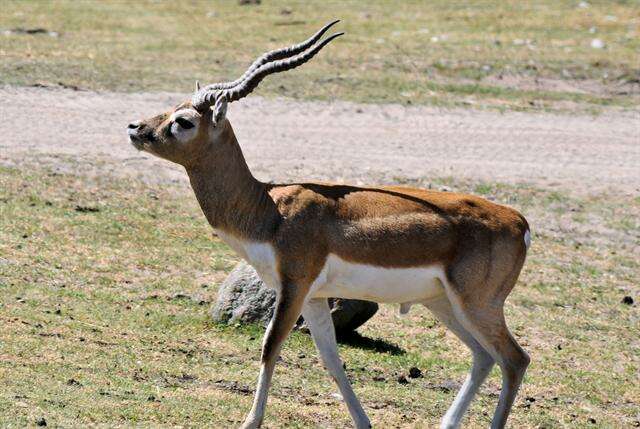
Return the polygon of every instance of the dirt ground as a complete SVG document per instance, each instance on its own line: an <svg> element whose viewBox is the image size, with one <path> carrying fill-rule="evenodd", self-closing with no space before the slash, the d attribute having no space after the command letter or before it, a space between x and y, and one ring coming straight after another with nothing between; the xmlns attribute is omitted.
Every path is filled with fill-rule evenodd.
<svg viewBox="0 0 640 429"><path fill-rule="evenodd" d="M316 179L359 183L388 182L427 177L448 177L495 182L531 184L583 193L609 191L638 195L640 183L640 111L609 111L598 116L465 110L445 110L431 107L390 105L362 105L344 102L303 102L287 100L269 100L253 96L230 107L229 116L253 172L262 180L285 181ZM100 93L60 88L1 87L0 95L0 163L6 165L45 165L65 171L80 169L84 174L132 176L151 182L186 181L185 175L180 167L135 151L127 141L125 127L128 122L157 114L184 100L189 94L154 93L150 94Z"/></svg>

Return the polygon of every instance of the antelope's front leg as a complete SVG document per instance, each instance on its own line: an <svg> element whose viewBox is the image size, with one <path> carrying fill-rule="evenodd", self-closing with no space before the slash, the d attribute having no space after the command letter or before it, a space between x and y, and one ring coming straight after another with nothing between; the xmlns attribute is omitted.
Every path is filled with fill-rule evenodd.
<svg viewBox="0 0 640 429"><path fill-rule="evenodd" d="M252 407L241 428L246 429L260 428L263 418L270 384L274 369L281 347L300 315L306 292L293 286L282 285L277 297L273 316L265 333L262 349L261 366L257 387Z"/></svg>
<svg viewBox="0 0 640 429"><path fill-rule="evenodd" d="M327 299L321 299L310 299L303 309L303 316L310 329L313 339L320 354L325 366L338 386L352 418L357 429L367 429L372 427L367 416L355 394L345 373L342 362L339 358L333 321L331 317L330 310Z"/></svg>

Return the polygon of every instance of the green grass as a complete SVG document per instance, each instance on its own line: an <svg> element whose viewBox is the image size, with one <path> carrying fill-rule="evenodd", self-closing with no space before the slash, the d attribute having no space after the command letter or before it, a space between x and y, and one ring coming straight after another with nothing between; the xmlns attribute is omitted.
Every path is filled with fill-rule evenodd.
<svg viewBox="0 0 640 429"><path fill-rule="evenodd" d="M336 98L364 102L424 103L448 106L469 105L507 109L527 109L596 110L604 106L631 107L638 104L640 6L637 1L589 1L587 7L580 7L578 1L547 0L532 2L486 0L468 3L439 0L426 4L422 1L324 2L296 2L264 1L261 5L239 6L237 1L203 2L122 2L22 1L4 2L0 29L41 28L58 32L59 36L14 34L0 35L0 82L13 85L60 84L100 90L135 91L191 91L195 80L206 82L235 79L262 51L301 41L327 21L340 17L343 21L338 28L347 32L302 70L267 79L257 92L262 95L331 100ZM590 42L595 38L605 41L605 49L593 49ZM554 85L536 85L536 81L549 79Z"/></svg>
<svg viewBox="0 0 640 429"><path fill-rule="evenodd" d="M43 417L51 427L83 427L88 425L155 427L159 426L234 427L249 409L258 368L262 330L254 326L224 326L211 323L207 312L220 282L238 258L212 234L192 196L178 185L149 186L131 180L97 179L26 168L0 168L0 419L3 427L26 427ZM509 203L524 211L533 226L534 243L520 281L507 304L508 321L517 337L534 359L511 417L511 427L628 427L638 423L640 352L638 307L621 304L622 296L631 295L638 301L640 201L604 195L581 198L523 186L483 183L462 183L447 179L418 185L447 186L463 190L474 189L488 198ZM470 363L468 352L424 309L414 308L407 318L398 318L396 308L385 306L361 331L364 336L398 347L398 354L346 344L339 347L356 390L376 427L434 427L454 397L453 387L463 379ZM310 338L295 332L285 345L272 390L264 427L344 427L350 424L346 409L331 396L336 389L319 363ZM468 427L487 427L500 387L496 369L470 410ZM425 376L402 386L395 379L413 366L421 368ZM585 222L571 224L571 213L585 212Z"/></svg>

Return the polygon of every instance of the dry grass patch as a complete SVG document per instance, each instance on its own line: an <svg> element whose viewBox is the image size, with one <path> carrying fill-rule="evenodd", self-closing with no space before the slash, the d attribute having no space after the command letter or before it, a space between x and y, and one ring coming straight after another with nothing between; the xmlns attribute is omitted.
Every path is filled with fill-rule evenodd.
<svg viewBox="0 0 640 429"><path fill-rule="evenodd" d="M230 327L211 324L207 312L216 290L213 280L223 277L238 259L228 248L213 237L191 194L176 186L150 186L127 180L93 179L38 170L26 171L0 169L0 344L0 419L5 427L24 427L43 417L51 426L169 426L182 425L228 427L238 424L249 409L258 367L262 329L252 326ZM640 200L606 194L583 199L533 188L441 180L429 184L474 191L521 208L534 227L534 243L521 280L506 306L511 327L534 358L512 416L512 427L626 427L639 424L637 375L640 368L639 306L621 303L626 295L638 302ZM469 353L424 309L414 308L407 318L397 317L397 307L383 306L381 313L362 329L363 340L340 347L349 375L375 425L383 427L435 426L449 405L470 364ZM336 389L320 365L309 337L297 332L287 341L275 377L265 427L342 427L350 425L347 411L332 395ZM500 390L499 376L495 370L469 413L469 427L487 427ZM401 385L396 378L416 365L424 375Z"/></svg>
<svg viewBox="0 0 640 429"><path fill-rule="evenodd" d="M340 29L348 33L301 72L289 72L285 78L271 78L262 84L259 93L299 98L342 99L366 102L393 102L523 109L595 110L604 105L632 107L640 101L640 72L638 68L640 9L635 1L541 1L531 2L487 0L465 4L441 0L427 3L417 1L330 2L264 2L259 5L239 6L237 1L215 2L13 2L4 4L0 27L5 32L0 43L0 82L19 85L54 84L101 90L134 91L159 90L190 91L196 78L204 82L234 79L262 51L302 40L326 22L341 17ZM595 39L603 43L602 49L591 47ZM46 29L31 35L21 30Z"/></svg>

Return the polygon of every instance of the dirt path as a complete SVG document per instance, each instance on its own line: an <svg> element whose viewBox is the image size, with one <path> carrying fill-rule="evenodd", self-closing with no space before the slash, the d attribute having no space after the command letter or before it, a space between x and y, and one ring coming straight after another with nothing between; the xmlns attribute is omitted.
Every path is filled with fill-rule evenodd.
<svg viewBox="0 0 640 429"><path fill-rule="evenodd" d="M526 183L570 189L579 193L607 189L628 193L640 192L640 116L638 112L608 113L596 117L553 114L505 113L465 110L445 110L429 107L406 107L395 105L360 105L342 102L330 103L263 99L254 96L231 107L229 115L253 172L263 180L286 180L319 179L360 183L383 182L409 178L450 176L510 183ZM147 181L186 180L181 168L135 151L127 142L124 128L129 121L162 112L185 98L187 94L132 94L98 93L61 89L0 87L0 164L13 165L35 162L97 175L112 174L139 177Z"/></svg>

